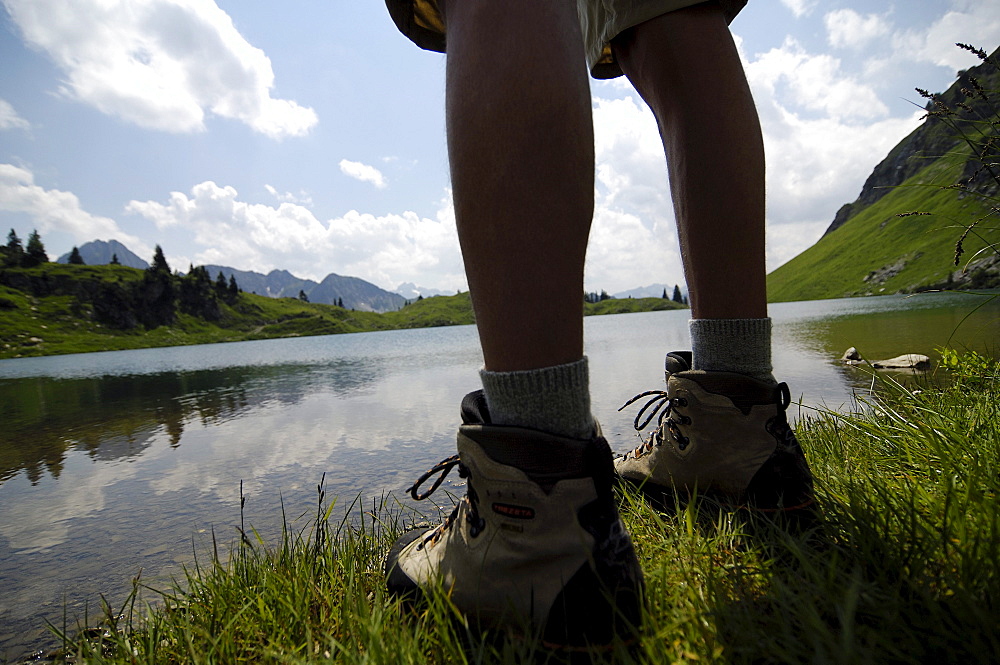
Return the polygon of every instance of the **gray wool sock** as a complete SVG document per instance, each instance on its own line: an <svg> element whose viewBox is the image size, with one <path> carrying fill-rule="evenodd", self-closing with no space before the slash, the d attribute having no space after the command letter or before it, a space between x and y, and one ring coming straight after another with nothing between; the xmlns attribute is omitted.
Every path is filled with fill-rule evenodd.
<svg viewBox="0 0 1000 665"><path fill-rule="evenodd" d="M771 361L771 318L755 319L693 319L689 321L689 329L692 343L693 369L732 372L747 375L759 380L775 383Z"/></svg>
<svg viewBox="0 0 1000 665"><path fill-rule="evenodd" d="M590 409L589 378L587 357L572 363L533 370L498 372L482 370L480 374L492 424L525 427L575 439L591 439L595 430L595 422Z"/></svg>

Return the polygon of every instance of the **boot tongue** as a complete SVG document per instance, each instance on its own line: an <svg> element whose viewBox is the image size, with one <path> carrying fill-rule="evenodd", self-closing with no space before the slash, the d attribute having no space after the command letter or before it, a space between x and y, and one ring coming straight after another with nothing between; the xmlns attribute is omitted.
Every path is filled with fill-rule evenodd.
<svg viewBox="0 0 1000 665"><path fill-rule="evenodd" d="M466 395L463 399L461 405L462 424L490 424L491 421L484 390L477 390Z"/></svg>

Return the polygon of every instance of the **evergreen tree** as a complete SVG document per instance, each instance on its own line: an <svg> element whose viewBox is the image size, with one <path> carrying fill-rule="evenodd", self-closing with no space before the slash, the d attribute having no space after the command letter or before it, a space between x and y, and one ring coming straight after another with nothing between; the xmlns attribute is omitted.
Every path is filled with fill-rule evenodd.
<svg viewBox="0 0 1000 665"><path fill-rule="evenodd" d="M22 261L23 267L33 267L49 261L43 244L37 230L33 230L28 239L25 250L25 255Z"/></svg>
<svg viewBox="0 0 1000 665"><path fill-rule="evenodd" d="M155 249L153 264L145 270L142 281L139 286L136 300L137 318L149 329L173 323L175 319L175 303L177 296L177 288L161 248L158 244Z"/></svg>
<svg viewBox="0 0 1000 665"><path fill-rule="evenodd" d="M661 298L665 300L668 298L666 290L666 288L664 288L662 293Z"/></svg>
<svg viewBox="0 0 1000 665"><path fill-rule="evenodd" d="M187 275L179 279L178 300L179 308L185 313L211 321L221 319L221 312L210 275L204 266L192 267Z"/></svg>
<svg viewBox="0 0 1000 665"><path fill-rule="evenodd" d="M228 299L231 304L235 302L238 296L239 292L239 288L234 275L231 275L229 280L228 289Z"/></svg>
<svg viewBox="0 0 1000 665"><path fill-rule="evenodd" d="M120 265L120 262L118 258L116 253L113 253L110 264L113 265Z"/></svg>
<svg viewBox="0 0 1000 665"><path fill-rule="evenodd" d="M298 296L298 299L303 302L309 302L308 295L304 292L305 291L300 289Z"/></svg>
<svg viewBox="0 0 1000 665"><path fill-rule="evenodd" d="M679 285L675 284L675 288L674 288L672 300L678 303L683 303L683 299Z"/></svg>
<svg viewBox="0 0 1000 665"><path fill-rule="evenodd" d="M5 266L15 267L20 266L24 258L24 249L22 243L15 230L12 227L8 236L4 254L5 254L3 262Z"/></svg>
<svg viewBox="0 0 1000 665"><path fill-rule="evenodd" d="M228 294L228 289L227 282L223 273L220 271L218 274L215 284L215 291L217 296L221 298L226 298Z"/></svg>
<svg viewBox="0 0 1000 665"><path fill-rule="evenodd" d="M338 307L343 308L344 308L344 305L342 297L338 297L337 304Z"/></svg>
<svg viewBox="0 0 1000 665"><path fill-rule="evenodd" d="M170 274L170 270L162 249L160 245L156 244L152 266L148 270L165 272L165 273Z"/></svg>
<svg viewBox="0 0 1000 665"><path fill-rule="evenodd" d="M78 265L86 265L77 247L75 245L72 249L68 260L69 264Z"/></svg>

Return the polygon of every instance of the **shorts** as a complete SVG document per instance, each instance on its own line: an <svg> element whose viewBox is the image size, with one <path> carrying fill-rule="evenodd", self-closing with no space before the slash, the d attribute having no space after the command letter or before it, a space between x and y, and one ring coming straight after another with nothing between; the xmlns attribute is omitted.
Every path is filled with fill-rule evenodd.
<svg viewBox="0 0 1000 665"><path fill-rule="evenodd" d="M666 13L701 3L706 0L576 0L585 46L587 62L592 76L599 79L608 79L623 75L621 69L615 61L609 42L624 30ZM389 12L398 29L418 46L425 49L444 53L446 49L446 31L436 0L386 0ZM717 0L725 13L727 22L731 22L746 4L748 0Z"/></svg>

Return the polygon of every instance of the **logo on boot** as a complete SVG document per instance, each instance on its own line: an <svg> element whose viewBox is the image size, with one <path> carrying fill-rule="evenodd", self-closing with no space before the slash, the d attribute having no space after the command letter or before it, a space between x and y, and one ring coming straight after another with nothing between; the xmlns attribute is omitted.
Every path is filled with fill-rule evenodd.
<svg viewBox="0 0 1000 665"><path fill-rule="evenodd" d="M500 503L492 503L492 510L499 515L510 518L521 519L533 519L535 516L535 510L529 507Z"/></svg>

